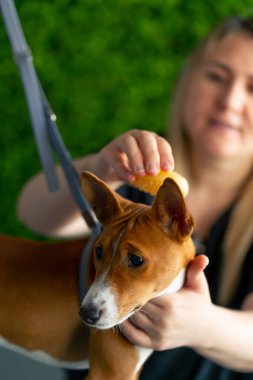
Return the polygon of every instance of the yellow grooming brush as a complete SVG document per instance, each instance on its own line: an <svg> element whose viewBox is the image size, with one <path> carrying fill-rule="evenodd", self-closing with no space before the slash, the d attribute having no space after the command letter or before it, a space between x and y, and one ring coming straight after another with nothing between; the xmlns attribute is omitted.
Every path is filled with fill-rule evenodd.
<svg viewBox="0 0 253 380"><path fill-rule="evenodd" d="M138 178L134 181L133 185L141 190L149 193L152 195L156 195L158 191L158 190L163 183L166 178L170 178L174 180L176 182L180 189L184 197L186 197L188 193L189 189L189 186L187 180L175 171L161 171L155 176L148 175L137 177Z"/></svg>

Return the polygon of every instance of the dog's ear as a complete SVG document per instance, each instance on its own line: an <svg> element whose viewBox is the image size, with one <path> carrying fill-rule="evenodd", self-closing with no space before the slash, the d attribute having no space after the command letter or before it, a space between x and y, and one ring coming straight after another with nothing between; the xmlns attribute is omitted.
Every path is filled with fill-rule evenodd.
<svg viewBox="0 0 253 380"><path fill-rule="evenodd" d="M86 171L81 174L81 187L84 195L87 200L92 208L98 219L103 225L105 225L110 222L111 218L116 216L123 212L117 194L112 191L105 183L93 174Z"/></svg>
<svg viewBox="0 0 253 380"><path fill-rule="evenodd" d="M150 213L163 228L165 231L170 233L172 237L177 240L181 240L190 235L192 232L194 224L193 220L187 208L182 194L178 186L173 179L167 178L162 185L159 190L153 203Z"/></svg>

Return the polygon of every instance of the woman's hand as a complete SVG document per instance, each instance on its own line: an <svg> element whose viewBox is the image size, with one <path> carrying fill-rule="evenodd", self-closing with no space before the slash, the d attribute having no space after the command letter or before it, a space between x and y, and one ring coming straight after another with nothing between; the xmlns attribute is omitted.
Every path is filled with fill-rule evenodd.
<svg viewBox="0 0 253 380"><path fill-rule="evenodd" d="M172 170L174 167L174 162L170 145L165 139L153 132L142 130L132 130L123 134L116 138L102 149L97 156L95 172L101 178L108 182L120 179L126 181L133 182L136 176L142 176L146 174L155 175L161 170Z"/></svg>
<svg viewBox="0 0 253 380"><path fill-rule="evenodd" d="M152 132L137 130L132 130L118 137L106 146L98 153L83 157L74 162L75 168L79 174L85 170L90 171L97 175L106 182L113 188L117 188L124 181L133 182L136 176L144 175L145 173L152 174L156 174L161 169L168 170L173 169L173 159L170 146L165 139ZM89 231L74 201L62 169L58 165L57 172L61 186L60 190L56 192L49 192L45 182L44 173L40 173L30 180L24 187L18 201L18 212L19 218L26 226L40 234L53 237L70 237L82 235Z"/></svg>
<svg viewBox="0 0 253 380"><path fill-rule="evenodd" d="M181 346L198 346L200 340L206 339L202 335L203 330L199 328L205 321L205 316L211 306L212 308L207 282L203 271L208 263L208 257L201 255L195 258L188 266L185 285L182 289L175 293L156 298L147 303L140 312L136 313L131 319L124 323L123 328L123 333L126 338L134 344L159 350L174 348Z"/></svg>

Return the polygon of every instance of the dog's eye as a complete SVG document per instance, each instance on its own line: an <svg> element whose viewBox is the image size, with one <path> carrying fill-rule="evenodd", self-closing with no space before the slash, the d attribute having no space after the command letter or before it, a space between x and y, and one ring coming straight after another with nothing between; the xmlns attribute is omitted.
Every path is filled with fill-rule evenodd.
<svg viewBox="0 0 253 380"><path fill-rule="evenodd" d="M101 260L103 256L103 251L102 247L98 246L95 248L95 255L98 260Z"/></svg>
<svg viewBox="0 0 253 380"><path fill-rule="evenodd" d="M135 266L133 267L141 266L144 262L143 258L141 258L141 257L134 254L130 254L128 260L128 265L132 267Z"/></svg>

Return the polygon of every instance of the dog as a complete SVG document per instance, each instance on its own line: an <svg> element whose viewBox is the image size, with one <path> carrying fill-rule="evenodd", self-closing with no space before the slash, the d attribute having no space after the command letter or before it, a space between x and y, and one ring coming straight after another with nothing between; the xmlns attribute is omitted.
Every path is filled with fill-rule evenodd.
<svg viewBox="0 0 253 380"><path fill-rule="evenodd" d="M0 235L0 301L1 305L0 320L0 343L34 358L70 368L89 368L87 380L137 380L145 361L153 350L135 346L114 329L139 310L152 298L181 289L184 282L186 268L195 255L195 249L191 236L194 224L179 188L172 179L166 179L160 188L152 206L132 202L121 197L93 174L84 171L81 176L81 184L82 190L103 228L93 245L88 261L87 278L81 280L88 290L80 306L78 280L80 263L83 250L88 241L84 239L54 243L37 242Z"/></svg>

